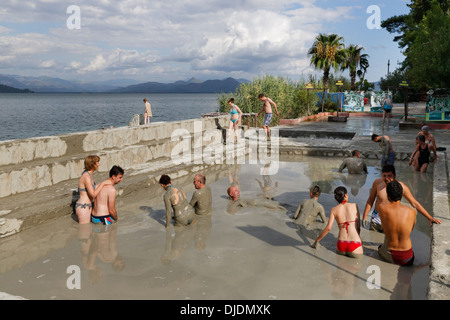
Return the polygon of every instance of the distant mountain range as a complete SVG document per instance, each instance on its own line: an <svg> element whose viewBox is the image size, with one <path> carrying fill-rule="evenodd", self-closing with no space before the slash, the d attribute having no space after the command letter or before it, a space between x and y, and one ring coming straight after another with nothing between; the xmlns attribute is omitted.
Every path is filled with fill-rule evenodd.
<svg viewBox="0 0 450 320"><path fill-rule="evenodd" d="M27 89L19 89L9 86L1 84L0 85L0 93L31 93L33 92Z"/></svg>
<svg viewBox="0 0 450 320"><path fill-rule="evenodd" d="M113 92L130 93L224 93L235 92L241 83L237 79L229 78L222 80L208 80L203 82L192 77L189 81L179 81L167 84L155 82L150 82L128 86L124 88L115 89Z"/></svg>
<svg viewBox="0 0 450 320"><path fill-rule="evenodd" d="M196 78L192 78L186 81L177 81L173 83L165 83L153 82L139 83L133 80L127 79L98 82L78 82L48 77L28 77L13 75L0 75L0 85L2 85L22 90L30 90L34 92L47 93L91 92L118 93L223 93L235 92L241 83L247 81L243 79L237 80L232 78L228 78L223 80L212 80L202 81Z"/></svg>

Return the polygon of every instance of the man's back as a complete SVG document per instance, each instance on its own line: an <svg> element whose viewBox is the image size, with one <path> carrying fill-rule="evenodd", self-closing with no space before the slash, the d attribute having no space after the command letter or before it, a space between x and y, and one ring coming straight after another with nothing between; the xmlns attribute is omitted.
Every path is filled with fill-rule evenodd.
<svg viewBox="0 0 450 320"><path fill-rule="evenodd" d="M399 202L387 203L385 202L381 204L379 213L385 235L388 241L389 250L396 250L403 251L411 249L412 245L410 235L415 225L416 219L416 211L410 207L402 204Z"/></svg>
<svg viewBox="0 0 450 320"><path fill-rule="evenodd" d="M115 212L115 205L116 189L111 185L105 185L102 189L98 195L95 200L94 205L93 215L97 217L110 215L113 212ZM112 217L116 219L118 217Z"/></svg>
<svg viewBox="0 0 450 320"><path fill-rule="evenodd" d="M208 215L212 213L212 200L211 189L207 186L204 187L196 190L193 195L190 204L194 207L196 214L201 215Z"/></svg>

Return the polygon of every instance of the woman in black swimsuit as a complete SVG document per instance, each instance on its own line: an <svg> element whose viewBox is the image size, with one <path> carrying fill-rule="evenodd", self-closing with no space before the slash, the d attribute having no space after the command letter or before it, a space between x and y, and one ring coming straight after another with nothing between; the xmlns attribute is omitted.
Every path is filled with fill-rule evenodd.
<svg viewBox="0 0 450 320"><path fill-rule="evenodd" d="M423 135L419 135L417 140L418 140L415 150L412 155L409 162L410 167L414 158L418 155L417 161L415 161L415 170L424 173L426 172L430 161L430 157L431 153L430 149L430 145L425 142L425 136Z"/></svg>

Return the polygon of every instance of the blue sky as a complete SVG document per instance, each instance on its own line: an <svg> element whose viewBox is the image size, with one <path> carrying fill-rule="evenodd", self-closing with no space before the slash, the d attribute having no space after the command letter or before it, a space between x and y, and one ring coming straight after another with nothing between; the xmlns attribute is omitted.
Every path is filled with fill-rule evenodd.
<svg viewBox="0 0 450 320"><path fill-rule="evenodd" d="M375 12L366 13L369 6L375 6L380 9L381 20L397 15L409 13L408 0L377 1L373 0L210 0L151 0L96 0L37 0L28 2L12 0L1 5L0 12L0 74L11 74L27 76L45 76L84 81L119 79L133 79L140 82L149 81L171 82L196 77L204 80L230 77L251 79L266 74L288 76L294 80L315 72L309 64L308 51L318 33L335 33L343 37L346 45L355 44L365 48L364 53L369 54L370 67L366 78L370 81L377 81L387 73L387 61L391 62L390 71L395 69L397 63L404 60L397 43L393 43L394 36L383 29L369 29L367 23ZM76 5L80 10L80 29L69 29L67 22L74 24L73 12L67 13L67 7Z"/></svg>

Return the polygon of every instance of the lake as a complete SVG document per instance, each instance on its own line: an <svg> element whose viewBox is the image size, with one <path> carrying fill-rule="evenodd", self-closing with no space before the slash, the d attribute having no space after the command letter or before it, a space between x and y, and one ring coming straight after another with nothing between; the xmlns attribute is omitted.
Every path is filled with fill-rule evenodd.
<svg viewBox="0 0 450 320"><path fill-rule="evenodd" d="M57 135L76 132L89 131L112 126L117 127L127 126L134 114L143 114L144 110L143 98L147 98L151 104L153 116L152 122L167 121L177 121L189 119L200 118L202 114L219 111L218 98L220 94L180 94L170 93L150 94L122 93L118 94L100 93L48 93L14 94L0 94L0 141L16 139Z"/></svg>

